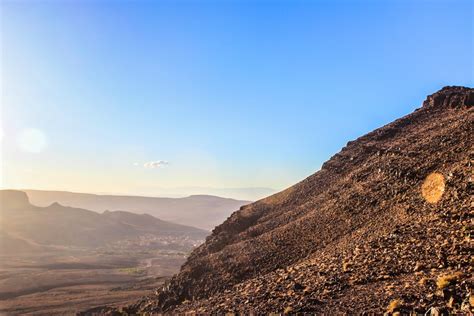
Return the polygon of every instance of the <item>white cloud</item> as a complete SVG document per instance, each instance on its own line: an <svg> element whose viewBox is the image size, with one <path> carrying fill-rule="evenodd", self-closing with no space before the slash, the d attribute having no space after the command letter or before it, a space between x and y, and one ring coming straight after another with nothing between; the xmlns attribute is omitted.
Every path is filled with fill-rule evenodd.
<svg viewBox="0 0 474 316"><path fill-rule="evenodd" d="M166 166L170 164L169 163L168 161L160 160L158 161L154 161L146 162L144 165L145 168L153 169L157 168L161 168Z"/></svg>

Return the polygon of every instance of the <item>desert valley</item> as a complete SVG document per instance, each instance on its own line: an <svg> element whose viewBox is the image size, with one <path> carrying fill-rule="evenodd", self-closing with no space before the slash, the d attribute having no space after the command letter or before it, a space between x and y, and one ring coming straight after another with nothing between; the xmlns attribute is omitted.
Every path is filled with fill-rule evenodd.
<svg viewBox="0 0 474 316"><path fill-rule="evenodd" d="M9 315L25 314L46 315L58 315L71 314L98 306L125 305L153 292L156 287L177 272L191 251L202 242L210 231L164 221L147 214L137 214L124 211L104 211L100 213L75 207L64 206L56 202L43 202L44 207L33 205L30 196L21 191L5 190L0 192L1 209L0 244L2 251L0 255L0 312ZM203 204L207 204L209 212L216 218L228 216L231 212L246 202L209 196L190 198L197 200L196 210ZM178 204L177 208L167 207L168 211L176 216L193 217L188 199L164 199L165 203ZM82 195L69 193L70 197L79 196L76 200L61 199L63 192L48 192L48 198L70 205L79 205ZM147 198L147 206L159 208L163 201L159 198ZM127 202L127 197L102 197L103 204L109 199L120 198L124 205L133 208L134 201ZM41 198L41 194L35 193L33 200ZM201 210L202 219L207 215ZM188 208L179 205L184 203Z"/></svg>

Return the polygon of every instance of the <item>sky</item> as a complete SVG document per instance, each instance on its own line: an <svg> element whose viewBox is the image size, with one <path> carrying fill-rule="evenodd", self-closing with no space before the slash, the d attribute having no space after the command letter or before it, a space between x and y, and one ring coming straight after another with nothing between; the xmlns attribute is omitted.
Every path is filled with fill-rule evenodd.
<svg viewBox="0 0 474 316"><path fill-rule="evenodd" d="M163 195L214 194L255 199L290 186L315 172L348 142L418 108L426 96L446 85L473 86L473 1L440 1L252 1L248 0L194 1L39 1L4 1L0 1L1 69L1 187L158 196Z"/></svg>

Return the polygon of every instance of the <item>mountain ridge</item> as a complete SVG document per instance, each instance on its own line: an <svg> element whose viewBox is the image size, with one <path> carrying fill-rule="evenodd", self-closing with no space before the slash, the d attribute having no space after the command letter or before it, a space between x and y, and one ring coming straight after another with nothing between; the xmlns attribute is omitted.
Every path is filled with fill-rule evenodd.
<svg viewBox="0 0 474 316"><path fill-rule="evenodd" d="M0 230L12 239L14 235L20 244L20 240L34 240L37 244L45 247L58 246L98 247L130 238L135 238L148 234L165 237L175 236L181 238L189 237L200 239L204 239L208 232L198 228L164 221L147 214L138 214L122 211L111 211L100 213L85 209L64 206L57 202L45 207L41 207L31 204L25 192L13 190L0 190L0 201L2 220Z"/></svg>
<svg viewBox="0 0 474 316"><path fill-rule="evenodd" d="M47 206L54 202L58 202L63 205L82 208L98 212L103 212L107 210L121 210L139 214L146 213L163 220L185 225L197 227L201 229L210 230L223 221L234 211L243 205L252 202L219 197L210 195L195 195L183 198L150 197L140 196L102 195L95 194L60 191L28 190L23 190L26 192L33 204L40 206Z"/></svg>
<svg viewBox="0 0 474 316"><path fill-rule="evenodd" d="M472 270L469 266L468 247L464 232L472 215L472 165L474 88L449 86L427 97L422 107L407 115L350 142L340 151L323 164L321 170L284 191L242 207L214 230L203 245L194 250L178 274L153 297L146 298L137 305L130 307L130 311L219 313L230 312L297 312L340 313L368 311L374 313L384 313L391 301L399 302L389 311L424 312L433 307L452 312L469 309L469 294L472 288ZM422 185L441 194L442 199L435 203L428 202L422 194ZM440 288L435 281L445 274L458 275L444 287ZM433 174L443 179L442 192L429 177ZM404 289L404 282L413 286ZM433 243L423 237L423 232Z"/></svg>

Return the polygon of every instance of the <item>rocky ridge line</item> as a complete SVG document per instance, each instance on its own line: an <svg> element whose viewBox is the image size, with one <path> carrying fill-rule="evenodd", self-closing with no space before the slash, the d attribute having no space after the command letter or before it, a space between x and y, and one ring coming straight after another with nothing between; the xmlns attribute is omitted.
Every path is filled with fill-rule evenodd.
<svg viewBox="0 0 474 316"><path fill-rule="evenodd" d="M473 183L474 88L446 87L427 98L422 107L410 114L351 142L324 164L321 170L290 188L240 209L214 230L204 243L193 252L178 274L153 296L125 309L129 312L195 312L199 313L250 312L375 313L418 312L470 313L473 309L473 269L470 256L472 252L471 239L474 218ZM440 174L444 182L442 197L438 203L429 203L422 197L421 188L429 174Z"/></svg>

